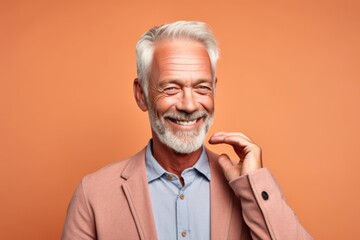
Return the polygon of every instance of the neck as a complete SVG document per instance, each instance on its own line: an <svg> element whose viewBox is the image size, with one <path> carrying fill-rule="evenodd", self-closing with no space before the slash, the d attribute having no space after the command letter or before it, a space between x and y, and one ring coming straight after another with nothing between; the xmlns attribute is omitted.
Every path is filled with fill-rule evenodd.
<svg viewBox="0 0 360 240"><path fill-rule="evenodd" d="M181 178L181 174L186 168L190 168L196 163L200 156L203 148L200 148L194 152L186 154L178 153L164 144L157 138L156 134L153 134L152 149L152 153L154 157L158 162L166 171L171 172L177 175Z"/></svg>

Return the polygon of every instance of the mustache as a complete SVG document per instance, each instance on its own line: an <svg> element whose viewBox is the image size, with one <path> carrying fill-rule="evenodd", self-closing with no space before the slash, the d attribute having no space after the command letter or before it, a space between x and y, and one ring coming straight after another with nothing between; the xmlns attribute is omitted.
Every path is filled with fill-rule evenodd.
<svg viewBox="0 0 360 240"><path fill-rule="evenodd" d="M209 114L205 111L198 111L190 113L177 111L176 112L172 111L168 111L162 116L165 118L169 118L174 119L180 121L188 121L195 120L201 118L205 118L209 116Z"/></svg>

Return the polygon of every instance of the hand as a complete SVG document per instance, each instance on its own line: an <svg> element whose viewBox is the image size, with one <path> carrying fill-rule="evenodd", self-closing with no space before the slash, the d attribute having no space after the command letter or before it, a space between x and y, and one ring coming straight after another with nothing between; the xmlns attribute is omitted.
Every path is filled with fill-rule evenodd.
<svg viewBox="0 0 360 240"><path fill-rule="evenodd" d="M262 166L261 152L261 148L255 144L254 144L252 140L245 135L241 133L231 132L219 132L212 135L209 140L209 144L221 144L223 143L231 145L238 156L241 159L237 161L230 160L230 158L225 154L220 155L219 159L219 163L222 168L224 172L225 176L229 182L240 176L244 175L261 168Z"/></svg>

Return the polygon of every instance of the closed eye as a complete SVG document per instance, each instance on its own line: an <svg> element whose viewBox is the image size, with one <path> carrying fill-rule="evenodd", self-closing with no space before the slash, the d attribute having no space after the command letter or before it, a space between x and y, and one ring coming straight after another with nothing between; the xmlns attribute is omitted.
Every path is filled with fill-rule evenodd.
<svg viewBox="0 0 360 240"><path fill-rule="evenodd" d="M211 89L207 86L202 85L197 88L202 89L209 89L209 90Z"/></svg>
<svg viewBox="0 0 360 240"><path fill-rule="evenodd" d="M197 92L202 93L200 94L205 94L211 92L212 90L212 88L207 85L198 85L196 88Z"/></svg>
<svg viewBox="0 0 360 240"><path fill-rule="evenodd" d="M163 89L163 92L167 94L172 95L177 93L181 90L177 87L167 87Z"/></svg>

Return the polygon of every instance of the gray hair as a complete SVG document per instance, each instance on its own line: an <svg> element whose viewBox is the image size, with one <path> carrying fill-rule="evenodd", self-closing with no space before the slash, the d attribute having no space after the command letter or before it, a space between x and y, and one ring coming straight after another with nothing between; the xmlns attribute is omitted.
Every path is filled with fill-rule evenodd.
<svg viewBox="0 0 360 240"><path fill-rule="evenodd" d="M199 42L203 44L207 51L210 59L213 79L215 83L216 67L219 56L219 51L217 47L217 42L215 37L209 28L208 25L202 22L188 21L178 21L173 23L163 25L152 28L143 35L138 42L136 48L137 74L146 98L148 97L148 78L151 68L154 52L154 46L156 42L165 39L173 39L188 38Z"/></svg>

